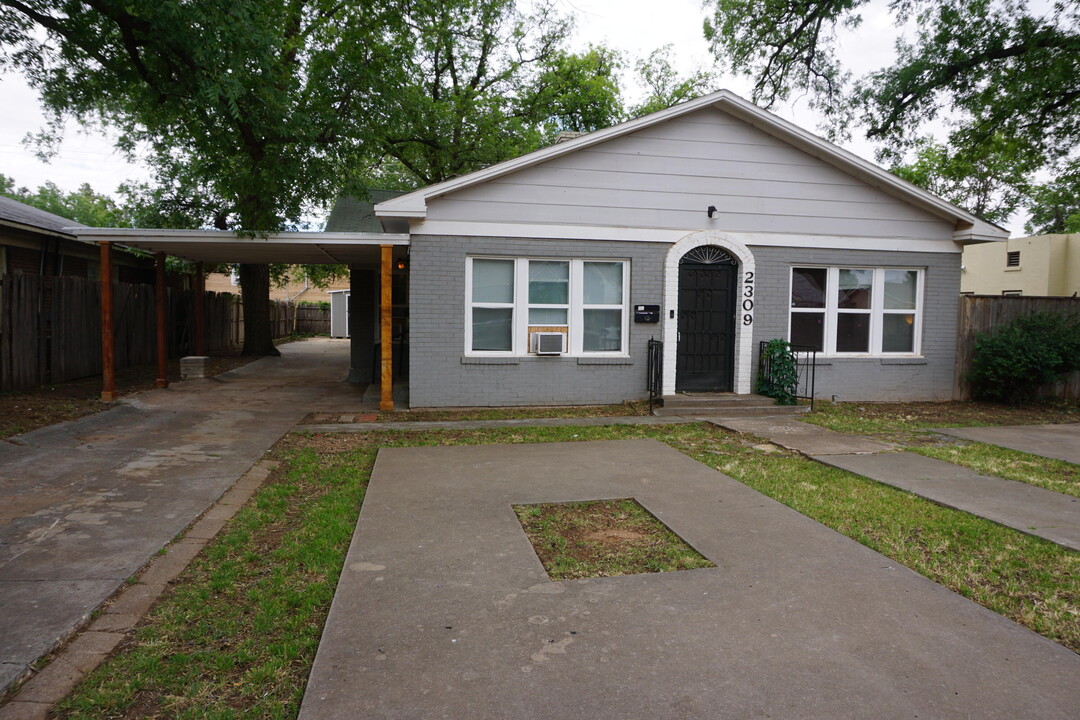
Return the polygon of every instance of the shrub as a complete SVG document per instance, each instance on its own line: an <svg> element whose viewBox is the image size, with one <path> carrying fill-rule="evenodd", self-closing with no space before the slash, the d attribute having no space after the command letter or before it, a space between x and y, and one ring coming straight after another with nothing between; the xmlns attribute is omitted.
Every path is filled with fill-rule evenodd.
<svg viewBox="0 0 1080 720"><path fill-rule="evenodd" d="M1080 322L1076 316L1043 312L1020 316L1008 324L978 335L968 378L972 385L973 396L977 399L1004 402L1016 404L1037 398L1041 386L1057 381L1064 375L1080 368Z"/></svg>
<svg viewBox="0 0 1080 720"><path fill-rule="evenodd" d="M796 356L787 341L777 338L767 342L762 350L763 354L764 366L768 368L768 373L761 373L758 378L757 389L759 393L776 399L778 405L793 405L797 404L798 373Z"/></svg>

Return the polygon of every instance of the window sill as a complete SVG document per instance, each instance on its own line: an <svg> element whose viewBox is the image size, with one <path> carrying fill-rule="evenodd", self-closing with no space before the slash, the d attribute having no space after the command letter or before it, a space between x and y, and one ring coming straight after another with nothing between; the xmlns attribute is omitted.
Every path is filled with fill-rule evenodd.
<svg viewBox="0 0 1080 720"><path fill-rule="evenodd" d="M466 365L518 365L520 362L520 358L515 356L461 356L461 364Z"/></svg>
<svg viewBox="0 0 1080 720"><path fill-rule="evenodd" d="M816 363L819 367L824 364L831 364L836 361L877 361L884 365L925 365L929 363L924 356L893 356L871 355L828 355L818 354L816 358ZM800 361L804 357L800 355Z"/></svg>
<svg viewBox="0 0 1080 720"><path fill-rule="evenodd" d="M627 356L612 357L594 356L577 356L577 365L634 365L633 359Z"/></svg>
<svg viewBox="0 0 1080 720"><path fill-rule="evenodd" d="M1022 270L1022 267L1018 266L1010 266L1012 267L1007 267L1003 270L1006 272L1018 272Z"/></svg>
<svg viewBox="0 0 1080 720"><path fill-rule="evenodd" d="M575 360L577 365L634 365L634 359L628 356L574 356L569 354L545 356L531 354L518 356L482 356L462 355L460 361L462 365L519 365L523 361L541 361L548 362L560 358L568 360Z"/></svg>

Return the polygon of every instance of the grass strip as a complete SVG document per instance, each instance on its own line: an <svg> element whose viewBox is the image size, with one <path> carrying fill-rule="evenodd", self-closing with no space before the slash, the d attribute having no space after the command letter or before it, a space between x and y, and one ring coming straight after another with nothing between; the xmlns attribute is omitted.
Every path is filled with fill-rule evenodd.
<svg viewBox="0 0 1080 720"><path fill-rule="evenodd" d="M1064 461L1047 458L999 446L975 442L959 441L955 444L914 447L908 448L913 452L966 467L983 474L1030 484L1063 494L1080 497L1080 466Z"/></svg>
<svg viewBox="0 0 1080 720"><path fill-rule="evenodd" d="M823 402L816 405L814 412L801 416L801 420L840 432L874 436L903 444L922 435L921 431L936 427L971 427L1062 423L1080 421L1080 402L1060 402L1029 406L1013 406L982 402L857 402L829 403Z"/></svg>
<svg viewBox="0 0 1080 720"><path fill-rule="evenodd" d="M619 500L525 505L514 506L514 510L550 578L557 581L590 577L609 577L634 574L675 571L715 566L632 498Z"/></svg>
<svg viewBox="0 0 1080 720"><path fill-rule="evenodd" d="M181 577L130 640L56 708L56 718L295 718L374 460L379 447L600 440L650 437L660 440L961 594L1080 653L1080 554L970 515L933 504L914 495L784 452L765 453L751 447L760 440L739 436L708 425L507 428L473 431L379 432L360 435L289 435L272 452L282 463L264 487Z"/></svg>
<svg viewBox="0 0 1080 720"><path fill-rule="evenodd" d="M295 718L374 460L373 450L359 450L344 457L328 458L309 448L291 447L278 455L284 464L174 584L171 591L119 652L93 673L56 710L56 717L87 718Z"/></svg>
<svg viewBox="0 0 1080 720"><path fill-rule="evenodd" d="M1080 466L990 444L980 443L927 432L930 428L1059 423L1080 420L1075 402L1028 407L1005 406L988 403L955 403L860 403L822 404L820 410L802 417L805 421L838 431L866 435L896 443L913 452L966 467L984 474L1025 483L1080 498Z"/></svg>

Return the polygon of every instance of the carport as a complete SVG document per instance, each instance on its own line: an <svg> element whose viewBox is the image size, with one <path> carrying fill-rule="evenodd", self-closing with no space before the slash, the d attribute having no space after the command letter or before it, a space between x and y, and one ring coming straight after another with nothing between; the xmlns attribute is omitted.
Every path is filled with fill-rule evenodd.
<svg viewBox="0 0 1080 720"><path fill-rule="evenodd" d="M409 243L409 234L349 232L285 232L256 237L242 237L227 231L77 227L69 231L84 241L97 243L100 247L101 309L103 376L102 400L115 401L114 331L111 281L113 243L152 252L156 261L155 299L157 336L157 386L168 386L165 320L165 258L170 255L192 262L196 267L194 344L196 355L205 355L204 270L207 265L242 263L255 264L341 264L349 266L354 289L359 277L379 273L380 352L378 360L380 384L380 409L393 410L392 289L391 277L394 265L405 260ZM351 339L353 361L363 353L370 355L370 348L357 348L366 339L354 333Z"/></svg>

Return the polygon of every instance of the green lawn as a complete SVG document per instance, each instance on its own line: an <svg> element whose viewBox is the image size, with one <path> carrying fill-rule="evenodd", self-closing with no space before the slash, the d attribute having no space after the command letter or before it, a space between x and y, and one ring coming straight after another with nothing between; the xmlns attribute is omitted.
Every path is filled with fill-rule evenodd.
<svg viewBox="0 0 1080 720"><path fill-rule="evenodd" d="M662 441L966 596L1080 653L1080 554L787 452L764 453L749 446L750 440L705 424L690 425L524 428L477 431L381 432L358 435L290 435L271 451L281 463L257 495L193 563L131 639L57 708L57 717L90 719L164 716L174 718L294 718L378 448L389 446L542 442L649 437Z"/></svg>
<svg viewBox="0 0 1080 720"><path fill-rule="evenodd" d="M1030 407L1016 407L985 403L824 403L812 414L802 416L804 420L836 431L866 435L896 443L910 451L970 468L980 473L1031 484L1061 493L1080 497L1080 466L993 445L974 442L930 432L930 428L1039 424L1080 422L1080 408L1074 402Z"/></svg>

